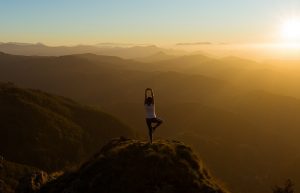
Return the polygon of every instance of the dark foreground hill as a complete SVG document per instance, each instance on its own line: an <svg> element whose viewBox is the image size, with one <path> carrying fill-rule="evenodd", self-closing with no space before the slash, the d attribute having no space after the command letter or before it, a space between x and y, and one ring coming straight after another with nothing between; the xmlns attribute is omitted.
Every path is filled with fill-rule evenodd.
<svg viewBox="0 0 300 193"><path fill-rule="evenodd" d="M191 149L180 142L176 141L157 141L152 144L136 140L121 138L111 141L103 147L101 151L84 164L76 171L67 173L43 186L40 192L47 193L60 193L64 192L73 193L90 193L94 192L103 193L183 193L222 193L226 191L218 185Z"/></svg>
<svg viewBox="0 0 300 193"><path fill-rule="evenodd" d="M11 84L0 83L0 150L0 154L7 160L37 167L48 171L60 169L73 163L77 163L88 156L92 154L110 139L121 135L128 136L132 134L128 127L112 116L95 109L81 105L71 100L36 90L24 89L19 88Z"/></svg>

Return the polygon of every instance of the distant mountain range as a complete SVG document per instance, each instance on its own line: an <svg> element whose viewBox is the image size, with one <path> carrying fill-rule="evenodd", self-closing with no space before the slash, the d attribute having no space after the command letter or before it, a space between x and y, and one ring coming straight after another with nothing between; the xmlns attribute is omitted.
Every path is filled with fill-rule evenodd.
<svg viewBox="0 0 300 193"><path fill-rule="evenodd" d="M116 56L128 59L131 58L139 58L148 57L162 52L166 54L175 55L182 55L187 53L180 50L170 49L166 49L162 48L152 45L124 45L104 43L105 44L89 45L65 46L48 46L41 43L34 44L22 43L17 43L13 42L11 43L0 43L0 52L3 52L16 55L39 56L58 56L74 54L78 54L91 53L95 54L102 55Z"/></svg>

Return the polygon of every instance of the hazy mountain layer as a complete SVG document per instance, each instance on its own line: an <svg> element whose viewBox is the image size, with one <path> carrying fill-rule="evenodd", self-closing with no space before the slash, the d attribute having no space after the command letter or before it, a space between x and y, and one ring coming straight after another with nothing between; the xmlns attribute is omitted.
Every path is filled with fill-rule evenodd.
<svg viewBox="0 0 300 193"><path fill-rule="evenodd" d="M125 45L127 46L115 44L107 45L103 44L95 45L88 45L66 46L49 46L39 43L35 44L13 43L0 43L0 52L3 52L16 55L41 56L58 56L74 54L79 54L90 53L102 55L116 56L124 58L139 58L148 57L156 54L162 52L173 55L181 55L186 53L180 50L168 49L161 48L153 45Z"/></svg>

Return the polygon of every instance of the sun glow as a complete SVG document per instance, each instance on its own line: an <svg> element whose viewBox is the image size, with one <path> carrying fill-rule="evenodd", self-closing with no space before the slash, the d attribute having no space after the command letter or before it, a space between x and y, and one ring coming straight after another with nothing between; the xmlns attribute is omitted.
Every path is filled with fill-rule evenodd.
<svg viewBox="0 0 300 193"><path fill-rule="evenodd" d="M284 39L290 41L299 41L300 39L300 18L291 18L293 19L289 19L283 22L281 28L281 34Z"/></svg>

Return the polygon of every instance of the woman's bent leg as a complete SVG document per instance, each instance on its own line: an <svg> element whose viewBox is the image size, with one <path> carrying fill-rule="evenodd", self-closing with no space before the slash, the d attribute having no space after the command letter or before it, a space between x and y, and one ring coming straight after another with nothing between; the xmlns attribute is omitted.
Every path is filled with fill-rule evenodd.
<svg viewBox="0 0 300 193"><path fill-rule="evenodd" d="M154 118L156 119L152 121L157 124L153 127L153 131L154 130L164 122L160 119L158 118Z"/></svg>

